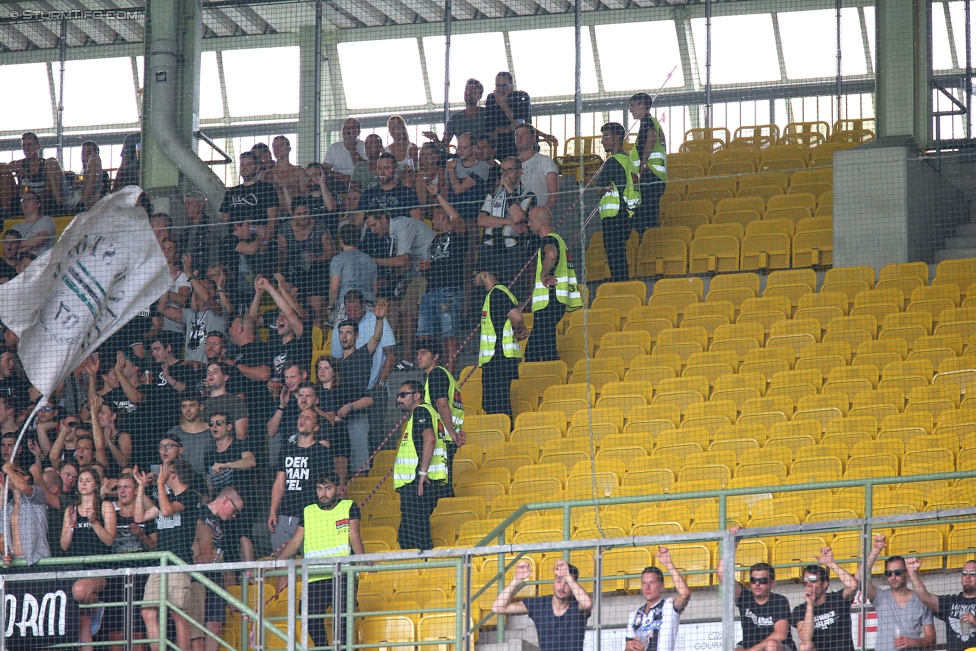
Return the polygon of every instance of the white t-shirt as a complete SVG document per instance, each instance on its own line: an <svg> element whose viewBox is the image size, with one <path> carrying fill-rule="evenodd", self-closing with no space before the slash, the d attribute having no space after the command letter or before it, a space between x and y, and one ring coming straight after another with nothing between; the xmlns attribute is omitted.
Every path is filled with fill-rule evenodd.
<svg viewBox="0 0 976 651"><path fill-rule="evenodd" d="M425 222L408 217L397 217L390 221L390 234L395 251L395 256L411 254L413 269L418 271L420 260L428 258L429 247L435 236L434 232Z"/></svg>
<svg viewBox="0 0 976 651"><path fill-rule="evenodd" d="M537 152L533 157L522 163L523 174L521 180L523 185L536 195L539 206L546 206L549 195L546 180L547 175L551 173L558 175L558 168L552 159Z"/></svg>
<svg viewBox="0 0 976 651"><path fill-rule="evenodd" d="M645 614L644 609L646 603L629 615L625 636L627 640L636 639L640 641L646 651L673 651L678 636L680 614L674 608L674 599L670 598L666 600L661 600Z"/></svg>
<svg viewBox="0 0 976 651"><path fill-rule="evenodd" d="M351 154L345 147L342 140L333 144L328 147L325 155L324 162L332 166L333 170L339 173L351 176L354 169L354 164ZM357 140L356 147L357 152L362 160L366 160L365 145L364 140Z"/></svg>
<svg viewBox="0 0 976 651"><path fill-rule="evenodd" d="M181 287L186 287L191 288L191 285L184 273L181 271L177 278L170 285L169 292L174 293L178 293ZM163 331L184 333L184 326L182 322L173 321L163 316ZM169 306L174 307L181 307L169 300Z"/></svg>

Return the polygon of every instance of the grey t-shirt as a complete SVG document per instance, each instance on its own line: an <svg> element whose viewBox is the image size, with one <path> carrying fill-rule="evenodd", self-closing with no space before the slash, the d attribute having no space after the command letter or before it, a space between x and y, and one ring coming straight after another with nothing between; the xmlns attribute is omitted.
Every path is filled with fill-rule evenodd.
<svg viewBox="0 0 976 651"><path fill-rule="evenodd" d="M38 256L53 247L53 244L56 238L56 227L53 218L49 216L42 216L33 222L23 222L12 226L9 230L19 233L24 241L36 236L43 232L49 233L43 244L32 252Z"/></svg>
<svg viewBox="0 0 976 651"><path fill-rule="evenodd" d="M900 631L901 635L912 638L923 638L923 625L933 625L934 621L932 611L922 603L914 593L904 608L900 607L889 590L878 590L874 600L874 604L877 614L878 628L875 651L895 651L894 643L895 633Z"/></svg>
<svg viewBox="0 0 976 651"><path fill-rule="evenodd" d="M172 427L165 436L179 436L183 446L182 458L186 459L201 477L205 477L208 473L204 463L204 456L215 447L214 439L209 428L197 433L188 432L180 426Z"/></svg>
<svg viewBox="0 0 976 651"><path fill-rule="evenodd" d="M349 290L356 289L362 292L367 301L371 303L375 301L374 288L374 282L377 276L377 265L373 259L358 249L339 252L330 262L330 276L340 276L340 284L336 303L341 306L345 295Z"/></svg>
<svg viewBox="0 0 976 651"><path fill-rule="evenodd" d="M35 487L31 496L21 495L19 504L18 523L21 547L25 555L24 559L30 566L43 558L47 558L51 556L50 548L48 544L47 535L48 522L47 517L47 503L45 493L39 487ZM5 531L5 522L12 512L14 495L11 490L11 500L6 506L0 519L0 532Z"/></svg>
<svg viewBox="0 0 976 651"><path fill-rule="evenodd" d="M427 258L430 244L434 238L435 233L425 222L408 217L397 217L390 221L390 236L394 244L394 256L410 254L412 258L412 265L414 270L418 270L421 259Z"/></svg>
<svg viewBox="0 0 976 651"><path fill-rule="evenodd" d="M459 111L452 112L449 117L446 130L451 133L457 138L467 132L473 133L476 137L480 138L486 133L485 114L485 109L479 107L479 111L475 117L469 118L463 109Z"/></svg>
<svg viewBox="0 0 976 651"><path fill-rule="evenodd" d="M207 335L212 331L226 332L227 327L225 318L216 314L212 311L201 312L187 308L182 309L185 335L184 360L203 363L207 362L205 347Z"/></svg>

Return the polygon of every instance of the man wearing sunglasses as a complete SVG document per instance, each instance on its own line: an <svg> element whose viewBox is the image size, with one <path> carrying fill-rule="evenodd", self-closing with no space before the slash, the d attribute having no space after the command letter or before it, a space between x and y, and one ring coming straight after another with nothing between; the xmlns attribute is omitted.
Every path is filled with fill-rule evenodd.
<svg viewBox="0 0 976 651"><path fill-rule="evenodd" d="M910 557L906 562L906 567L916 597L932 611L934 615L946 624L945 635L949 651L962 651L973 646L976 641L976 561L970 560L963 565L961 572L962 593L948 595L934 595L928 592L918 573L922 563L920 559Z"/></svg>
<svg viewBox="0 0 976 651"><path fill-rule="evenodd" d="M767 563L761 562L751 566L750 570L749 591L744 590L738 581L734 581L735 599L740 613L742 630L742 640L736 643L736 649L742 649L746 651L796 651L790 632L790 608L788 599L782 595L771 592L775 582L775 569ZM724 582L723 562L719 562L717 573L720 584ZM733 534L738 533L738 526L730 528Z"/></svg>
<svg viewBox="0 0 976 651"><path fill-rule="evenodd" d="M858 579L834 562L832 548L823 547L816 559L818 565L808 565L803 569L802 578L804 604L799 605L792 611L792 623L797 629L800 641L800 651L830 650L843 651L854 651L850 616L851 602L858 589ZM844 586L842 590L827 592L831 569L838 577Z"/></svg>
<svg viewBox="0 0 976 651"><path fill-rule="evenodd" d="M922 601L916 593L908 588L909 571L905 559L900 556L891 556L886 560L884 573L890 590L877 590L872 581L867 581L864 590L865 596L874 604L877 615L876 651L883 651L930 646L935 644L936 636L932 611ZM871 568L880 553L887 545L886 535L878 534L874 536L872 549L865 562L866 567Z"/></svg>

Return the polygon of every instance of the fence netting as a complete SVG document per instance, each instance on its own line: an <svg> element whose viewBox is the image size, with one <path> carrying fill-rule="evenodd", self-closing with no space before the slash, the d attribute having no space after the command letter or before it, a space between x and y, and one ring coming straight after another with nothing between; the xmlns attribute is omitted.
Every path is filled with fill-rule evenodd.
<svg viewBox="0 0 976 651"><path fill-rule="evenodd" d="M936 641L965 649L976 598L976 530L966 513L976 494L976 231L970 222L971 44L968 2L928 3L927 134L908 146L892 144L892 116L879 115L879 70L911 76L897 56L879 64L875 5L866 1L690 4L518 2L155 2L139 7L56 12L23 4L0 16L0 85L10 89L0 126L0 314L31 314L48 296L12 306L3 290L53 274L91 314L109 293L97 268L49 266L50 260L110 241L113 252L142 250L168 273L169 290L151 297L45 396L35 374L62 364L61 352L24 359L16 330L3 326L0 348L0 425L6 490L4 553L29 573L92 571L54 580L79 607L77 641L84 646L169 637L178 648L286 648L289 620L299 645L402 649L526 640L547 649L719 649L786 618L784 638L802 641L809 596L820 648L891 648L895 637L923 639L928 629L882 621L885 607L865 593L864 577L899 591L902 575L934 594L964 593L937 609ZM330 557L379 553L375 565L312 563L292 574L258 560ZM253 563L194 575L146 573L164 551L169 564ZM106 211L131 185L137 224L108 229ZM720 590L723 532L736 531L735 563ZM13 637L17 605L3 614L7 645L43 646ZM864 576L855 571L876 545L876 561ZM736 611L723 608L734 574ZM149 262L127 273L150 283Z"/></svg>

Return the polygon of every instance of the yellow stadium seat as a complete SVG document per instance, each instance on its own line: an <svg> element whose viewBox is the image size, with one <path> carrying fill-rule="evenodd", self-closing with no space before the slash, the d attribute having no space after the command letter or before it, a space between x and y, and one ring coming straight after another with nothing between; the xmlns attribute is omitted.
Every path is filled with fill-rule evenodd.
<svg viewBox="0 0 976 651"><path fill-rule="evenodd" d="M735 223L701 225L696 231L694 240L691 245L689 257L689 273L696 274L711 272L721 272L738 271L740 263L740 243L742 238L735 235L735 230L731 230L725 227L737 227L742 230L741 224Z"/></svg>
<svg viewBox="0 0 976 651"><path fill-rule="evenodd" d="M898 531L890 538L887 553L891 555L900 555L906 557L927 553L944 551L943 533L936 528L923 526ZM930 567L934 564L936 568L941 568L942 558L926 558L926 565Z"/></svg>
<svg viewBox="0 0 976 651"><path fill-rule="evenodd" d="M772 564L777 565L787 565L791 566L778 571L778 575L785 578L796 578L800 576L802 567L808 564L819 555L820 549L827 546L825 539L819 536L802 535L779 539L774 545L772 551Z"/></svg>
<svg viewBox="0 0 976 651"><path fill-rule="evenodd" d="M746 233L741 245L741 268L745 270L758 269L788 269L790 265L790 255L794 226L790 219L770 218L752 221L746 226Z"/></svg>

